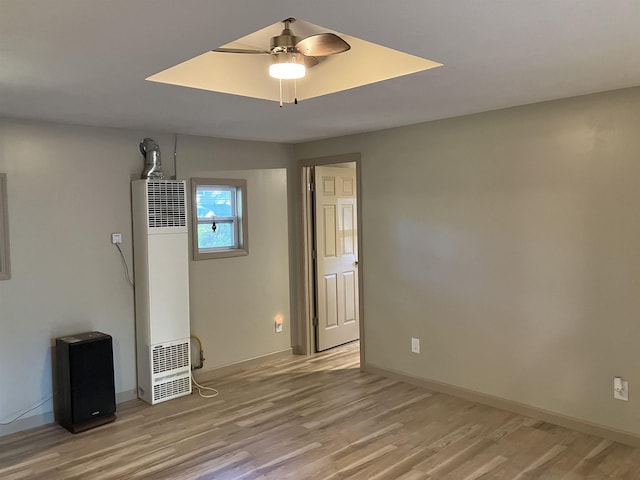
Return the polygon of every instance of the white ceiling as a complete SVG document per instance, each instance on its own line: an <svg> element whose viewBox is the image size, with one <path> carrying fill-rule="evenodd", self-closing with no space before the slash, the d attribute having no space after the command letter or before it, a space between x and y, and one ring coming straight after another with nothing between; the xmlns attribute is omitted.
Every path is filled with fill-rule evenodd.
<svg viewBox="0 0 640 480"><path fill-rule="evenodd" d="M243 139L293 143L402 125L595 92L640 85L640 1L636 0L322 0L235 0L59 0L0 0L0 115L8 117ZM145 81L148 76L288 17L295 17L378 44L443 63L442 67L281 107L275 102Z"/></svg>

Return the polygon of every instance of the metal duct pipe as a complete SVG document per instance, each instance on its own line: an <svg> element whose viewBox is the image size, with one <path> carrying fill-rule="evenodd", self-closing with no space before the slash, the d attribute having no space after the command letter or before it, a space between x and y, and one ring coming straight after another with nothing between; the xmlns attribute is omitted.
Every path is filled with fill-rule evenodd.
<svg viewBox="0 0 640 480"><path fill-rule="evenodd" d="M142 179L152 179L161 180L165 178L161 170L161 158L159 146L152 138L145 138L141 140L139 147L141 153L145 158L145 162L144 169L141 176Z"/></svg>

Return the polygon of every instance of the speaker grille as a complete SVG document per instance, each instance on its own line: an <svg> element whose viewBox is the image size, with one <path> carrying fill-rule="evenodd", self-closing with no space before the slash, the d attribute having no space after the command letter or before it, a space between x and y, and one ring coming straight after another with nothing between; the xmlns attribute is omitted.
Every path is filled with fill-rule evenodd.
<svg viewBox="0 0 640 480"><path fill-rule="evenodd" d="M116 409L113 358L112 337L101 332L92 331L56 339L56 366L56 400L54 404L57 421L72 432L77 432L93 426L113 420Z"/></svg>
<svg viewBox="0 0 640 480"><path fill-rule="evenodd" d="M186 377L180 378L159 384L153 386L153 397L154 403L161 400L171 398L185 393L189 393L190 389L190 377Z"/></svg>
<svg viewBox="0 0 640 480"><path fill-rule="evenodd" d="M148 224L149 228L181 227L186 227L186 200L185 183L181 181L148 181L148 193L147 197L148 207Z"/></svg>
<svg viewBox="0 0 640 480"><path fill-rule="evenodd" d="M155 346L152 353L153 373L156 374L190 366L189 347L189 342L165 346L161 345Z"/></svg>

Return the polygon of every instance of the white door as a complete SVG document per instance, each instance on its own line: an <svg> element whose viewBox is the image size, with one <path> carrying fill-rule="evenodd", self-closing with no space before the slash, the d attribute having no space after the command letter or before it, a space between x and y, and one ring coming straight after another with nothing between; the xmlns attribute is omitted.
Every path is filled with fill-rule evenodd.
<svg viewBox="0 0 640 480"><path fill-rule="evenodd" d="M355 168L325 167L315 166L314 196L315 214L316 286L316 345L319 352L355 340L359 339L358 282L357 268L358 258L357 246L356 189Z"/></svg>

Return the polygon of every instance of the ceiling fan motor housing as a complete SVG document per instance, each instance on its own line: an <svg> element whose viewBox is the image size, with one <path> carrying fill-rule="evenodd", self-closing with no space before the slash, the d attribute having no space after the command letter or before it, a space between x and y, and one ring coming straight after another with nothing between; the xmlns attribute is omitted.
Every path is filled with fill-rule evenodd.
<svg viewBox="0 0 640 480"><path fill-rule="evenodd" d="M295 46L300 40L300 38L294 35L292 35L290 29L284 29L281 35L277 36L271 38L271 52L281 52L294 53L297 51Z"/></svg>

